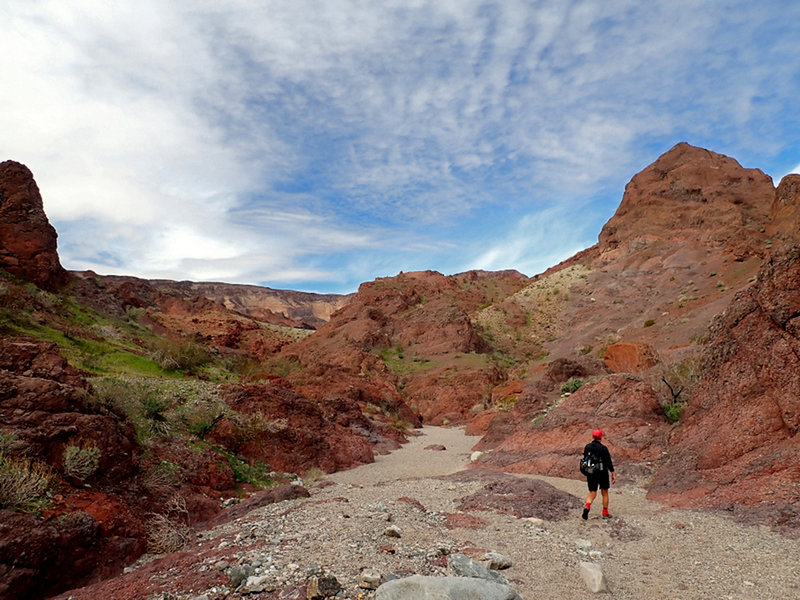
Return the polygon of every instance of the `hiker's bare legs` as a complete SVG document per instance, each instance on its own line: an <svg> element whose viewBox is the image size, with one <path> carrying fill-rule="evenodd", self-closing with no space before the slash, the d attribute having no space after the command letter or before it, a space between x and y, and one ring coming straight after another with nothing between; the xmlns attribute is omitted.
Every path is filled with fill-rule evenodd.
<svg viewBox="0 0 800 600"><path fill-rule="evenodd" d="M595 499L597 495L597 491L590 491L586 499L585 505L591 505L592 503Z"/></svg>
<svg viewBox="0 0 800 600"><path fill-rule="evenodd" d="M602 503L603 509L607 511L609 504L609 493L607 489L601 489Z"/></svg>

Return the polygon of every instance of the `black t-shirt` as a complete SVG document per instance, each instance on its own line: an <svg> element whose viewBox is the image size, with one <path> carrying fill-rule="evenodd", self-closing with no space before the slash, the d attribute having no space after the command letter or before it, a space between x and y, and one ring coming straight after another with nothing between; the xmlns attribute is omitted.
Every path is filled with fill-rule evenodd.
<svg viewBox="0 0 800 600"><path fill-rule="evenodd" d="M606 446L601 443L597 440L594 440L586 445L584 451L584 457L591 453L600 458L603 465L603 470L614 472L613 463L609 451Z"/></svg>

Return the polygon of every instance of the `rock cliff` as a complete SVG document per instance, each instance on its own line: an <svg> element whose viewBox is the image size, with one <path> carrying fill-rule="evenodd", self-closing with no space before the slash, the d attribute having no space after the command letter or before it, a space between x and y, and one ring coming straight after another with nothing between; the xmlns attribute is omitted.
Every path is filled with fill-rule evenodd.
<svg viewBox="0 0 800 600"><path fill-rule="evenodd" d="M64 284L68 280L68 275L61 265L57 252L57 235L55 230L50 224L44 212L42 198L30 170L22 164L12 161L0 162L0 267L21 278L32 282L45 289L53 290Z"/></svg>

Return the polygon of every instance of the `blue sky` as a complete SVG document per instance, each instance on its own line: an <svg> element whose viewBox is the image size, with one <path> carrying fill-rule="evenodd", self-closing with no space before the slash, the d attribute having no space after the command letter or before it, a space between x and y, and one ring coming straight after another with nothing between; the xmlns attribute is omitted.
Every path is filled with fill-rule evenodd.
<svg viewBox="0 0 800 600"><path fill-rule="evenodd" d="M0 6L0 158L25 162L35 174L50 219L58 230L61 259L66 268L156 278L226 281L321 292L351 292L362 282L402 271L433 269L449 274L473 268L514 269L533 275L591 245L618 205L627 180L677 142L684 141L732 156L746 167L759 167L775 179L800 169L800 3L776 1L608 1L604 2L257 0L223 2L140 0L134 3L85 0L28 0Z"/></svg>

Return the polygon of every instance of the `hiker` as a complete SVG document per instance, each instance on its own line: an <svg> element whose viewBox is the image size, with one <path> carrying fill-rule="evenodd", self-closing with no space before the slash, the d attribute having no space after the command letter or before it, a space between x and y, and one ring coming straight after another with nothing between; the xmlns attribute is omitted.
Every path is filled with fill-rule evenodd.
<svg viewBox="0 0 800 600"><path fill-rule="evenodd" d="M611 519L608 509L609 503L609 472L612 483L616 483L616 475L614 471L613 463L608 448L600 442L604 434L601 429L597 429L592 432L592 441L584 447L584 458L592 456L600 461L600 468L594 473L586 475L589 492L582 514L582 519L587 520L592 503L597 495L598 486L602 496L602 519Z"/></svg>

